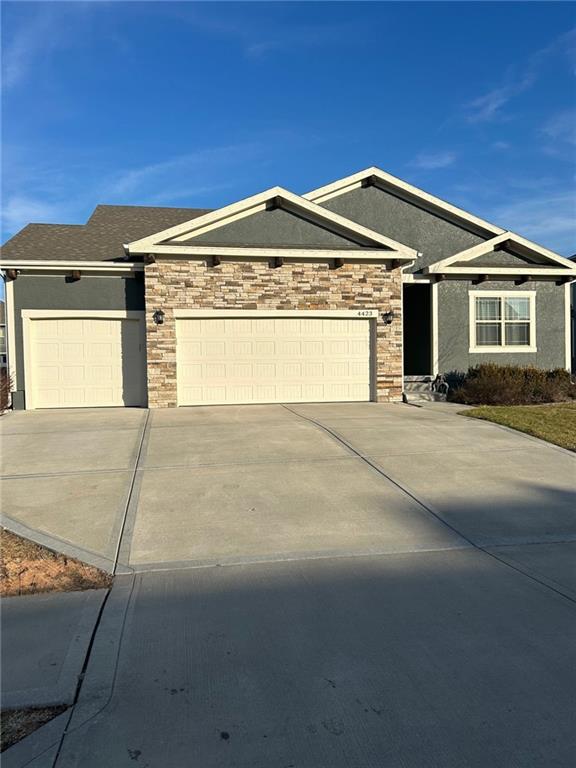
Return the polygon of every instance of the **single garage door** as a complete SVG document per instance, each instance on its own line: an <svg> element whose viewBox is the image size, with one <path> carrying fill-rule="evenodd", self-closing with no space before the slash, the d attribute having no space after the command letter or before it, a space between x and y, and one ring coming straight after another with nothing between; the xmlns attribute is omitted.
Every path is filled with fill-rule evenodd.
<svg viewBox="0 0 576 768"><path fill-rule="evenodd" d="M209 317L176 320L178 396L179 405L293 402L346 401L370 401L370 320L363 318L250 317Z"/></svg>
<svg viewBox="0 0 576 768"><path fill-rule="evenodd" d="M28 321L28 362L26 369L27 408L40 408L115 406L141 406L145 404L146 381L143 324L142 319L84 317L80 318L35 318Z"/></svg>

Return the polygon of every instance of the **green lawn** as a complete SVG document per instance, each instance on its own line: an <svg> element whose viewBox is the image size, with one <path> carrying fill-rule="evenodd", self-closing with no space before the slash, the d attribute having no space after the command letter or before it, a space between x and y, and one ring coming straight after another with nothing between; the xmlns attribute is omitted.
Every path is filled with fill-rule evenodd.
<svg viewBox="0 0 576 768"><path fill-rule="evenodd" d="M529 434L576 452L576 402L531 406L479 406L463 412L464 415L494 422Z"/></svg>

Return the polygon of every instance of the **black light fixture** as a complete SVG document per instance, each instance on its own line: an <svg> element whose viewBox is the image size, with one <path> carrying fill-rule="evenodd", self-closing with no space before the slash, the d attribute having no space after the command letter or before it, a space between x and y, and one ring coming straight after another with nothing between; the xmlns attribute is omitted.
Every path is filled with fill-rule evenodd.
<svg viewBox="0 0 576 768"><path fill-rule="evenodd" d="M165 313L161 309L157 309L153 314L153 319L156 324L159 325L163 324L164 322Z"/></svg>
<svg viewBox="0 0 576 768"><path fill-rule="evenodd" d="M382 320L385 325L389 325L392 323L395 316L394 312L395 311L391 310L387 312L383 312L381 315Z"/></svg>

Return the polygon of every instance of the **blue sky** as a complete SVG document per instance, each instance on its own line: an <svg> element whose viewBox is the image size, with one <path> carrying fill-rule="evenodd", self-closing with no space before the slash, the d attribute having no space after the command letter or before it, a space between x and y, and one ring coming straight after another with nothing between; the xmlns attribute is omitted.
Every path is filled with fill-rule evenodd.
<svg viewBox="0 0 576 768"><path fill-rule="evenodd" d="M568 3L416 3L338 3L4 2L3 7L3 239L30 221L83 223L97 203L216 207L278 184L300 193L373 164L460 206L567 255L576 252L575 201L576 141L576 5Z"/></svg>

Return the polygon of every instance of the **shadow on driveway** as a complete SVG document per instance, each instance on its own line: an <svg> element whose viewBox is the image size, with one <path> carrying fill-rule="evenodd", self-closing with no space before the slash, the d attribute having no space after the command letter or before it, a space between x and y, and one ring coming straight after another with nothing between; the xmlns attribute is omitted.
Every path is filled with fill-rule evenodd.
<svg viewBox="0 0 576 768"><path fill-rule="evenodd" d="M222 768L242 767L361 768L444 766L459 768L571 765L576 746L572 709L576 678L572 652L576 621L573 603L480 552L457 551L186 570L137 575L128 607L116 674L109 695L101 687L112 662L103 651L112 640L105 628L100 632L93 662L56 767L63 768L131 765L130 758L143 766Z"/></svg>

